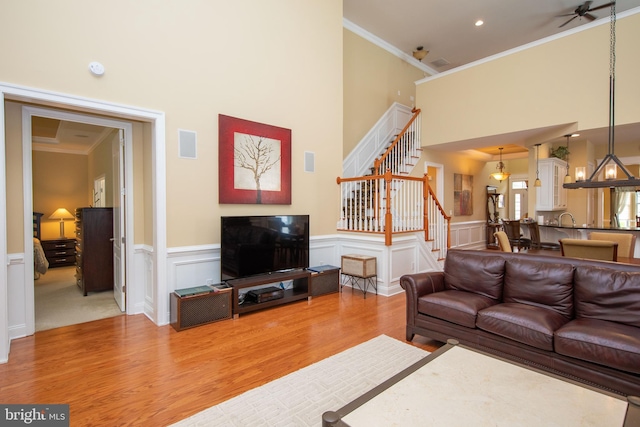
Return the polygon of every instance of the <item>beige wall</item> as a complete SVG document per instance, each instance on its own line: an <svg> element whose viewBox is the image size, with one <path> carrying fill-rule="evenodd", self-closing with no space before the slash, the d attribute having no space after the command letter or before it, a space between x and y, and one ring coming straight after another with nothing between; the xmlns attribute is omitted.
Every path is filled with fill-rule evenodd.
<svg viewBox="0 0 640 427"><path fill-rule="evenodd" d="M104 207L114 207L113 175L112 144L117 143L119 136L118 131L114 129L96 148L89 153L88 158L88 169L86 177L88 185L85 206L93 206L93 193L95 180L104 175L106 184L105 187L105 196Z"/></svg>
<svg viewBox="0 0 640 427"><path fill-rule="evenodd" d="M561 125L566 125L554 134L547 134L549 140L562 136L569 129L587 130L608 127L609 65L609 25L602 25L513 54L456 72L420 81L416 89L417 107L423 110L422 142L426 148L424 158L430 161L441 157L445 166L445 207L453 193L449 188L452 173L471 168L446 161L447 155L438 154L427 147L453 142ZM640 68L640 57L637 53L637 42L640 38L640 13L617 20L616 71L616 125L640 122L640 87L637 83L637 75ZM578 142L571 141L571 175L576 165L594 161L606 154L606 146L595 149L588 141ZM585 190L569 190L568 201L577 223L586 223L586 202L591 195ZM618 157L640 155L639 141L625 146L616 143L615 151ZM474 180L483 186L490 183L487 176L495 166L495 162L490 162ZM529 154L529 179L535 179L535 155L532 150ZM535 202L535 192L529 191L529 209L531 215ZM549 144L542 144L540 158L548 157ZM526 145L544 141L524 141Z"/></svg>
<svg viewBox="0 0 640 427"><path fill-rule="evenodd" d="M22 252L24 244L24 202L23 193L24 190L22 172L22 132L20 126L10 126L11 123L21 123L21 109L16 105L9 103L5 103L5 137L6 145L5 149L6 163L6 178L7 186L6 190L7 204L6 212L7 216L7 249L8 253L17 252ZM31 222L31 218L27 218L28 221Z"/></svg>
<svg viewBox="0 0 640 427"><path fill-rule="evenodd" d="M167 214L167 243L168 247L218 243L220 215L303 213L311 214L311 236L334 233L339 210L339 188L334 179L341 174L343 97L342 68L342 2L338 0L318 0L301 3L295 0L229 2L221 1L178 3L143 0L134 2L119 0L98 4L75 0L54 4L28 0L4 4L2 13L13 18L0 25L0 50L4 53L0 66L0 81L164 112L166 120ZM218 200L218 114L222 114L292 129L292 205L219 205ZM150 228L152 183L150 133L146 125L143 132L142 198L136 200L136 240L141 229L146 243L152 236ZM178 159L178 128L197 132L197 160ZM304 151L315 152L316 173L304 173ZM107 72L99 78L89 74L88 63L94 60L102 61ZM8 205L22 205L19 197L8 193ZM9 224L17 224L15 215L8 215ZM25 23L39 31L24 31Z"/></svg>
<svg viewBox="0 0 640 427"><path fill-rule="evenodd" d="M609 25L602 25L569 36L438 78L425 81L417 87L417 106L423 110L423 143L427 146L556 125L577 122L580 130L604 127L608 125L609 61ZM640 38L640 13L617 21L616 106L616 124L634 123L640 121L640 87L637 83L637 71L640 67L640 57L637 53L637 42Z"/></svg>
<svg viewBox="0 0 640 427"><path fill-rule="evenodd" d="M415 106L415 82L425 77L424 72L414 66L348 30L344 29L344 70L343 74L344 82L344 139L343 156L348 155L388 108L395 102L411 107Z"/></svg>
<svg viewBox="0 0 640 427"><path fill-rule="evenodd" d="M89 187L87 179L87 155L55 153L42 151L33 151L32 156L33 172L32 176L33 182L33 210L45 214L42 218L42 239L45 240L59 237L59 220L49 220L48 218L57 208L64 207L73 215L76 208L86 206L89 192ZM75 235L75 225L72 219L65 222L65 236L72 239Z"/></svg>

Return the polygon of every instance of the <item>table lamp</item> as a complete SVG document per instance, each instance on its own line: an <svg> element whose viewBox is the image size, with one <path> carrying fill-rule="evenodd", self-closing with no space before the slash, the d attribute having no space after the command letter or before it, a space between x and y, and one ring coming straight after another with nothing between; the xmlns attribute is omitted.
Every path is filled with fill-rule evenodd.
<svg viewBox="0 0 640 427"><path fill-rule="evenodd" d="M64 208L58 208L53 214L49 216L49 219L59 219L60 221L60 238L65 238L64 227L64 220L67 219L72 219L76 218L66 209Z"/></svg>

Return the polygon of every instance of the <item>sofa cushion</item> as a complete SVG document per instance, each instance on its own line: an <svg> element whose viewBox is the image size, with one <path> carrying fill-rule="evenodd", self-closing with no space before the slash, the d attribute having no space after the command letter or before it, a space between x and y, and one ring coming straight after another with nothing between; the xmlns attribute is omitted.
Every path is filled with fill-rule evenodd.
<svg viewBox="0 0 640 427"><path fill-rule="evenodd" d="M471 292L482 295L495 300L501 300L504 274L504 260L500 257L490 257L474 255L473 253L464 253L465 251L450 252L446 257L444 270L445 282L445 289L456 290Z"/></svg>
<svg viewBox="0 0 640 427"><path fill-rule="evenodd" d="M507 260L505 267L504 294L502 301L512 303L522 303L555 311L568 319L573 318L573 281L574 269L573 265L549 262L543 263L522 258Z"/></svg>
<svg viewBox="0 0 640 427"><path fill-rule="evenodd" d="M577 318L587 318L605 320L640 327L640 273L619 271L591 266L581 266L576 269L574 294Z"/></svg>
<svg viewBox="0 0 640 427"><path fill-rule="evenodd" d="M477 319L476 326L488 332L548 351L554 351L553 341L554 332L569 320L557 311L528 304L512 303L501 303L479 311Z"/></svg>
<svg viewBox="0 0 640 427"><path fill-rule="evenodd" d="M555 336L555 349L557 353L587 361L634 373L640 374L640 328L602 320L582 318L573 320L556 331Z"/></svg>
<svg viewBox="0 0 640 427"><path fill-rule="evenodd" d="M418 299L418 312L463 326L471 328L475 328L476 324L476 318L478 311L497 303L496 301L484 296L469 292L449 290L423 296Z"/></svg>

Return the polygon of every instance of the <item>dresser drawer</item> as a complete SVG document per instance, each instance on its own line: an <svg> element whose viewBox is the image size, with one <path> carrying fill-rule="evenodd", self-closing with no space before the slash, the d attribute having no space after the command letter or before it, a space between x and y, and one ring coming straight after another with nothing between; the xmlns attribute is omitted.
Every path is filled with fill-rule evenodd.
<svg viewBox="0 0 640 427"><path fill-rule="evenodd" d="M75 248L57 248L59 249L45 250L46 257L75 257L76 252Z"/></svg>
<svg viewBox="0 0 640 427"><path fill-rule="evenodd" d="M49 268L53 268L57 266L70 266L75 264L75 255L72 256L48 258L47 258L49 262Z"/></svg>
<svg viewBox="0 0 640 427"><path fill-rule="evenodd" d="M75 264L76 258L76 243L75 239L58 239L56 240L45 240L41 242L46 257L49 263L49 267L53 268L61 266L71 266Z"/></svg>
<svg viewBox="0 0 640 427"><path fill-rule="evenodd" d="M63 250L69 249L71 250L75 250L76 241L73 239L68 239L66 240L53 240L45 241L47 240L41 242L44 252Z"/></svg>

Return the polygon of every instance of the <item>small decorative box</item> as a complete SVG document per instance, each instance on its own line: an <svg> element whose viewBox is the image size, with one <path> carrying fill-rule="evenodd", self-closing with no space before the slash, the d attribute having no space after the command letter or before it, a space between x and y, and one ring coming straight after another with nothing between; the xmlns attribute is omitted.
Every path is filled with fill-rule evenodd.
<svg viewBox="0 0 640 427"><path fill-rule="evenodd" d="M341 259L342 267L341 265L342 274L349 275L357 277L366 278L372 277L377 275L376 268L376 258L374 257L362 255L356 255L353 254L349 255L343 255Z"/></svg>

